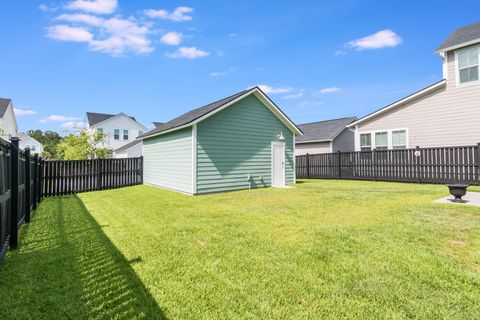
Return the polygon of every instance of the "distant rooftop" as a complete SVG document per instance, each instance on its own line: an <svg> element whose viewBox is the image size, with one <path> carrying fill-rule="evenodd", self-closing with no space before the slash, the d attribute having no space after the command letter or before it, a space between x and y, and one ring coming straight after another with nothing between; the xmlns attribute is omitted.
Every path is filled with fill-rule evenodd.
<svg viewBox="0 0 480 320"><path fill-rule="evenodd" d="M107 114L99 113L87 112L87 120L90 126L92 126L96 124L104 121L117 115L118 114ZM132 120L136 121L135 117L129 116Z"/></svg>
<svg viewBox="0 0 480 320"><path fill-rule="evenodd" d="M480 42L480 22L478 22L473 24L457 29L437 48L437 52L445 51L445 49L457 47L460 45L469 43L473 44L479 42Z"/></svg>
<svg viewBox="0 0 480 320"><path fill-rule="evenodd" d="M357 119L354 115L353 117L348 117L315 122L311 123L307 123L298 125L299 128L303 131L304 135L296 138L296 142L328 141L332 140L347 127L347 125L353 122Z"/></svg>

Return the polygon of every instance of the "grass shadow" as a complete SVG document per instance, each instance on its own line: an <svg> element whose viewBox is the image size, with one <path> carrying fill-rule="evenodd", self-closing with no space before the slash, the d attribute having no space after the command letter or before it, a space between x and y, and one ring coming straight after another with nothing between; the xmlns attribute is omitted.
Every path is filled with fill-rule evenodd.
<svg viewBox="0 0 480 320"><path fill-rule="evenodd" d="M2 294L0 301L0 319L89 319L93 318L110 319L165 319L164 313L131 267L143 263L141 257L128 261L104 233L101 226L95 221L78 197L74 195L45 199L33 216L32 223L21 230L20 249L9 252L0 266L0 286Z"/></svg>

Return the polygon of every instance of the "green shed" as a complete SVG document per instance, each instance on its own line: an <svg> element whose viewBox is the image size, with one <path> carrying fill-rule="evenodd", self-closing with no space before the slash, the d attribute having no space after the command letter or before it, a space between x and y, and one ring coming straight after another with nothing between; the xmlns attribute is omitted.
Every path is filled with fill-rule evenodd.
<svg viewBox="0 0 480 320"><path fill-rule="evenodd" d="M144 183L190 194L202 194L270 186L281 187L295 183L295 136L302 135L301 131L258 87L254 87L189 112L161 125L139 137L143 142L144 170Z"/></svg>

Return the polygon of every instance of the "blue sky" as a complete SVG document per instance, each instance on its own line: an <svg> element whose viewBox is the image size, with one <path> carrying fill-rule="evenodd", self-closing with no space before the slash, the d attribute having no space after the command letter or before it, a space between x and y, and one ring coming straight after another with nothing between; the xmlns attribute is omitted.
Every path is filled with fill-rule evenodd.
<svg viewBox="0 0 480 320"><path fill-rule="evenodd" d="M255 85L263 85L267 93L295 122L300 123L353 115L360 117L423 87L441 79L441 59L432 53L453 29L479 21L480 1L439 2L435 1L216 1L65 0L61 1L1 0L0 5L0 64L3 75L0 79L0 97L11 98L17 111L17 120L21 130L36 129L61 131L84 119L86 111L130 114L146 125L151 127L151 121L166 121L182 113Z"/></svg>

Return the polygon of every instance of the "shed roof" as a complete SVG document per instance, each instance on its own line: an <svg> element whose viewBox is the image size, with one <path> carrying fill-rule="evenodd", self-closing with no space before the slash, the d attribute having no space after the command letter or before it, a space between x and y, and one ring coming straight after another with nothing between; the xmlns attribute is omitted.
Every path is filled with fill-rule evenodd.
<svg viewBox="0 0 480 320"><path fill-rule="evenodd" d="M448 51L448 49L453 49L463 44L472 44L480 42L480 21L467 26L457 29L452 33L449 36L437 49L436 52Z"/></svg>
<svg viewBox="0 0 480 320"><path fill-rule="evenodd" d="M142 140L138 140L140 139L136 140L135 140L124 145L114 150L115 152L122 151L129 149L129 148L134 146L142 142Z"/></svg>
<svg viewBox="0 0 480 320"><path fill-rule="evenodd" d="M357 119L354 115L351 117L347 117L335 119L320 121L311 123L301 124L300 123L299 128L303 131L304 135L296 139L296 143L301 143L317 141L330 141L332 140L345 129L346 129L349 124L353 122Z"/></svg>
<svg viewBox="0 0 480 320"><path fill-rule="evenodd" d="M301 134L301 130L268 98L258 87L253 87L253 88L241 91L235 94L190 111L179 116L163 124L161 124L155 128L143 134L138 138L143 138L164 133L168 131L176 130L181 127L192 125L197 120L203 117L209 116L219 109L227 105L237 99L245 96L251 93L258 92L277 110L278 110L282 117L285 119Z"/></svg>
<svg viewBox="0 0 480 320"><path fill-rule="evenodd" d="M3 117L8 107L11 102L11 100L10 99L0 98L0 118L4 118Z"/></svg>

